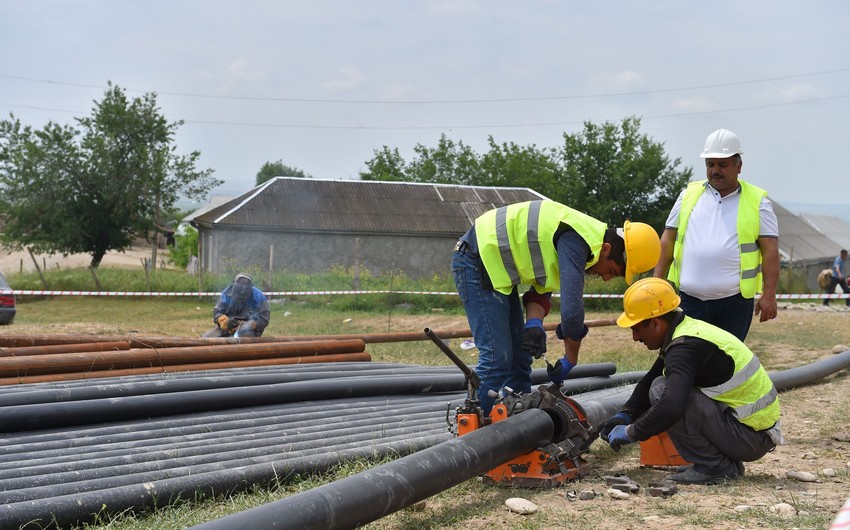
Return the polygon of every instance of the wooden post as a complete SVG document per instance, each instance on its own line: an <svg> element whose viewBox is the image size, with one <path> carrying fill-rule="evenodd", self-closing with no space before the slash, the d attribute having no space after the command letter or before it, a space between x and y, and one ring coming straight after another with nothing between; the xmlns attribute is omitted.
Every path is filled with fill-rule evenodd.
<svg viewBox="0 0 850 530"><path fill-rule="evenodd" d="M272 276L274 265L274 244L271 244L269 251L269 262L267 284L267 290L272 291L272 280L273 274Z"/></svg>
<svg viewBox="0 0 850 530"><path fill-rule="evenodd" d="M33 262L37 272L40 277L46 291L50 289L48 284L37 261L37 260L29 247L27 247L28 252Z"/></svg>
<svg viewBox="0 0 850 530"><path fill-rule="evenodd" d="M197 271L198 275L198 288L199 300L202 299L203 285L203 275L204 263L202 251L202 238L199 230L198 245L197 249L198 255L198 267Z"/></svg>
<svg viewBox="0 0 850 530"><path fill-rule="evenodd" d="M353 272L353 278L352 287L355 291L360 289L360 256L359 258L360 250L360 238L356 236L355 241L354 255Z"/></svg>
<svg viewBox="0 0 850 530"><path fill-rule="evenodd" d="M148 258L144 258L144 268L145 272L146 282L147 291L151 293L150 274L150 270L149 265Z"/></svg>

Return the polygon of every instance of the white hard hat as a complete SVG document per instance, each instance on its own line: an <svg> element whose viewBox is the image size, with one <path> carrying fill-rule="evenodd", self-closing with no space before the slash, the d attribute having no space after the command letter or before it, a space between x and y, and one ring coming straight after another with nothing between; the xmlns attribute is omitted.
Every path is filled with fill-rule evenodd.
<svg viewBox="0 0 850 530"><path fill-rule="evenodd" d="M725 129L718 129L709 135L706 139L705 145L700 157L703 158L726 158L743 153L740 140L738 136L730 131Z"/></svg>

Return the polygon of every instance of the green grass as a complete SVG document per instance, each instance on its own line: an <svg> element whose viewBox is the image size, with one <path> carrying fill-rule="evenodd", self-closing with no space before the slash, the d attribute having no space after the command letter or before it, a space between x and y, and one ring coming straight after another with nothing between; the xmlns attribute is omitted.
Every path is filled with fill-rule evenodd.
<svg viewBox="0 0 850 530"><path fill-rule="evenodd" d="M105 335L134 335L197 336L212 327L212 308L216 297L186 298L35 297L21 296L15 324L0 329L1 334L95 333ZM421 331L425 326L436 330L467 328L466 320L455 296L354 295L273 297L271 323L265 335L323 335ZM629 511L628 504L597 501L578 505L566 500L562 491L546 498L547 511L524 518L507 515L503 503L509 496L533 496L534 491L493 488L473 479L429 499L423 511L404 510L368 525L367 529L478 528L482 517L501 528L561 528L596 529L598 518L615 516L625 527L642 527L641 515ZM153 530L183 528L256 506L348 476L377 464L371 460L343 464L329 474L281 479L277 483L230 496L181 502L143 514L101 515L97 523L84 528ZM705 488L701 493L709 500L727 495L731 487L743 498L757 494L793 504L806 513L786 520L759 508L750 511L710 510L688 496L675 497L658 504L660 514L678 518L683 527L798 528L826 528L834 512L813 500L777 490L773 477L748 477L733 486ZM847 314L784 311L777 321L763 324L754 321L748 342L769 370L799 366L821 356L838 342L847 342ZM631 340L630 332L614 327L593 328L582 346L581 363L614 362L620 372L648 369L658 354ZM366 345L374 361L449 366L448 359L430 340ZM347 271L334 271L325 275L308 276L280 274L273 277L274 290L351 290L351 277ZM450 278L435 278L422 284L394 274L391 278L361 277L361 289L454 291ZM147 291L145 274L136 270L104 269L96 273L108 290ZM197 291L197 279L178 271L156 270L150 275L152 290ZM88 269L48 272L47 278L52 289L93 290L93 279ZM616 454L597 442L590 451L595 468L606 471L638 458L637 446L629 446ZM820 434L826 438L850 413L847 399L826 412ZM612 318L618 314L619 300L594 300L587 303L587 319ZM15 289L42 289L38 275L13 275L10 280ZM206 277L205 291L218 292L228 284L232 274ZM595 292L622 292L624 286L590 281L587 290ZM640 482L650 482L658 473L633 467L627 471ZM599 475L578 480L569 489L599 488ZM475 350L464 352L458 348L460 339L452 339L449 345L469 364L476 363ZM551 337L549 349L560 354L562 346ZM837 478L847 483L848 471L840 469ZM834 378L847 381L842 373ZM545 366L540 359L534 367Z"/></svg>

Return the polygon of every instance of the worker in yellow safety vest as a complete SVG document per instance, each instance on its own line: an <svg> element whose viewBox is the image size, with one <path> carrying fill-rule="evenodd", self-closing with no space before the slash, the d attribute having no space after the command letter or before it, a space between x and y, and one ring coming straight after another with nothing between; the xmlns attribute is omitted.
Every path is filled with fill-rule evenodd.
<svg viewBox="0 0 850 530"><path fill-rule="evenodd" d="M710 484L741 477L744 473L743 462L757 460L783 442L780 427L780 408L777 390L756 356L736 337L716 326L687 316L679 309L680 299L668 281L658 278L646 278L631 285L624 294L624 311L616 321L620 327L631 328L633 340L642 342L650 350L660 350L659 356L648 372L637 384L632 394L620 411L600 425L600 435L617 451L622 445L644 440L666 431L680 455L692 464L667 478L683 484Z"/></svg>
<svg viewBox="0 0 850 530"><path fill-rule="evenodd" d="M476 219L473 226L457 242L452 261L452 272L479 352L476 373L481 381L479 399L485 414L489 412L496 398L506 387L516 392L527 393L531 391L531 366L534 358L539 358L546 350L547 337L542 321L549 311L552 292L560 292L561 319L555 334L564 341L565 355L553 364L547 364L549 378L560 385L578 361L580 343L589 330L584 323L583 292L585 274L598 275L606 281L623 275L629 283L634 275L652 269L659 258L660 244L658 233L647 224L626 221L623 228L608 228L606 224L568 206L549 200L536 200L506 206L488 211ZM519 285L530 286L520 300Z"/></svg>
<svg viewBox="0 0 850 530"><path fill-rule="evenodd" d="M755 312L761 322L769 321L777 316L776 292L780 266L778 247L778 221L766 191L738 178L743 168L741 143L738 136L724 128L708 135L701 156L705 161L706 179L690 183L680 194L670 212L661 237L661 255L653 276L672 280L682 298L681 307L685 314L716 325L745 341Z"/></svg>

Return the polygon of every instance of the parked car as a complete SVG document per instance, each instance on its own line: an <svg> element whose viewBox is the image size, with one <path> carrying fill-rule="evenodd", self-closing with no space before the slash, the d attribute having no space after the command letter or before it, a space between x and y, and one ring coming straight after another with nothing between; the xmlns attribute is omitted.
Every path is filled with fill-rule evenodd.
<svg viewBox="0 0 850 530"><path fill-rule="evenodd" d="M2 274L0 274L0 325L7 325L13 322L16 312L16 304L15 297L8 282Z"/></svg>

